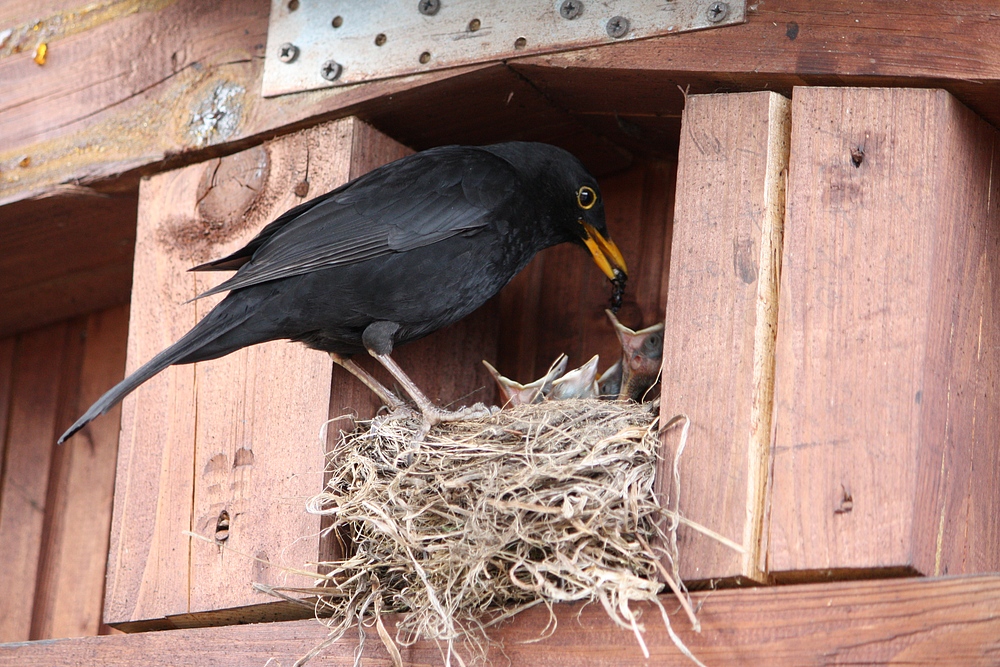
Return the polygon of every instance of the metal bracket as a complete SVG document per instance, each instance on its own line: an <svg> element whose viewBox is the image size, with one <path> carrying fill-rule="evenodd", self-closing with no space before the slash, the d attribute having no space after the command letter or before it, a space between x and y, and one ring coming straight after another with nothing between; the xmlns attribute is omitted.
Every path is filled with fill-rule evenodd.
<svg viewBox="0 0 1000 667"><path fill-rule="evenodd" d="M265 97L354 83L533 54L538 54L742 23L745 19L745 0L501 0L272 0L262 90Z"/></svg>

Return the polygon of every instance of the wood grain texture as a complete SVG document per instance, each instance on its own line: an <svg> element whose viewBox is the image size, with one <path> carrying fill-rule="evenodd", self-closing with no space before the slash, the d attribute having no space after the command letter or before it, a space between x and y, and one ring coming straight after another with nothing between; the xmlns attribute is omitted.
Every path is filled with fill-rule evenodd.
<svg viewBox="0 0 1000 667"><path fill-rule="evenodd" d="M1000 38L994 7L977 0L962 0L944 5L927 0L917 0L888 7L838 0L818 4L803 0L776 0L748 4L746 24L735 26L518 59L510 64L551 98L580 116L602 117L623 111L638 120L680 112L684 95L675 87L691 85L690 93L727 92L768 89L788 95L794 85L935 86L945 88L996 125L1000 108L996 106L1000 57L992 47ZM615 86L593 85L603 77L615 80Z"/></svg>
<svg viewBox="0 0 1000 667"><path fill-rule="evenodd" d="M219 154L258 142L266 136L360 111L378 126L388 118L406 128L405 142L413 136L451 135L453 141L470 130L484 142L517 125L523 134L551 134L552 127L572 121L568 114L546 102L526 81L500 64L478 65L267 99L259 97L269 8L267 0L219 3L207 8L192 0L142 3L143 9L58 37L49 42L49 63L40 68L26 51L0 58L0 77L10 83L11 102L0 109L0 137L4 138L0 159L0 202L13 201L60 183L112 176L166 160L185 163ZM62 11L48 16L26 15L24 19L41 26L31 37L42 40L50 23L72 24L76 18ZM561 132L585 153L602 143L582 127ZM599 151L607 161L618 150L608 142ZM473 110L497 116L496 122L486 123ZM433 100L433 123L427 120L427 99ZM117 141L93 143L111 135ZM153 44L146 38L152 33L159 37ZM463 78L459 86L450 85L455 78ZM66 167L78 174L68 178Z"/></svg>
<svg viewBox="0 0 1000 667"><path fill-rule="evenodd" d="M11 377L13 386L6 433L4 474L0 488L0 563L5 564L0 574L0 588L5 592L0 598L0 641L19 641L29 639L46 507L46 500L56 427L59 382L67 325L63 323L24 334L18 338Z"/></svg>
<svg viewBox="0 0 1000 667"><path fill-rule="evenodd" d="M961 573L998 570L1000 557L995 547L1000 530L1000 483L997 460L1000 360L995 342L1000 326L996 287L1000 274L1000 215L996 209L997 132L945 92L932 90L799 88L793 98L792 149L776 355L775 439L769 561L772 572L787 577L825 576L829 571L879 569Z"/></svg>
<svg viewBox="0 0 1000 667"><path fill-rule="evenodd" d="M101 624L119 430L119 408L115 408L103 419L90 425L79 437L56 449L46 505L46 524L33 619L32 637L36 639L97 635ZM125 345L128 323L128 306L120 306L70 322L60 393L60 429L66 427L110 386L124 377Z"/></svg>
<svg viewBox="0 0 1000 667"><path fill-rule="evenodd" d="M101 192L88 188L64 188L59 195L40 200L23 201L0 208L0 244L5 250L0 259L0 337L116 305L128 304L134 246L138 180L133 181L125 192Z"/></svg>
<svg viewBox="0 0 1000 667"><path fill-rule="evenodd" d="M8 337L0 340L0 480L2 480L5 466L6 439L11 399L13 388L13 368L16 337ZM0 503L2 503L2 491L0 491Z"/></svg>
<svg viewBox="0 0 1000 667"><path fill-rule="evenodd" d="M742 545L747 552L742 555L690 529L680 528L681 575L686 579L748 578L758 580L765 578L762 545L768 467L778 266L784 205L783 186L788 157L789 100L774 93L690 96L684 114L678 166L676 207L665 322L661 414L663 421L683 412L691 419L690 435L680 466L681 489L680 508L684 515ZM680 430L664 432L665 457L657 479L668 480Z"/></svg>
<svg viewBox="0 0 1000 667"><path fill-rule="evenodd" d="M955 664L987 667L995 664L1000 645L1000 576L982 576L847 582L706 592L693 595L701 607L702 634L692 632L682 612L667 600L673 628L698 658L708 665L765 665L801 667L848 664L929 666ZM290 665L326 638L327 629L314 620L285 622L0 645L0 667L40 664L67 667L83 664L167 666L274 664ZM519 666L574 664L595 667L651 664L682 667L693 664L673 646L654 607L642 606L650 659L645 661L631 632L611 624L601 606L557 605L553 608L557 623L551 635L539 641L539 635L550 619L547 610L535 608L524 613L492 633L504 646L491 652L492 663ZM311 662L312 665L353 665L357 639L352 631ZM438 645L423 641L401 651L405 665L440 665L443 661ZM365 665L392 665L380 641L369 632L364 655ZM396 625L390 620L388 630L393 634Z"/></svg>

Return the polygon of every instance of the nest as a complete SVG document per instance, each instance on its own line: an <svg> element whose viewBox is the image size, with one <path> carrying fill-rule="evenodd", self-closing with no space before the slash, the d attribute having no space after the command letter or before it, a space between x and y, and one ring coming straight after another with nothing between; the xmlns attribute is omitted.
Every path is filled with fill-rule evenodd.
<svg viewBox="0 0 1000 667"><path fill-rule="evenodd" d="M668 582L698 627L676 574L676 517L659 506L653 488L659 443L658 418L648 405L596 400L568 400L505 409L483 419L446 423L434 428L417 444L421 425L416 418L382 415L342 438L332 455L327 489L310 501L309 511L328 517L334 529L350 543L350 555L341 561L319 564L325 575L315 588L294 590L318 595L317 610L331 629L328 644L356 625L363 651L365 629L374 627L396 663L400 664L398 647L426 638L438 641L447 663L482 660L489 646L488 628L531 606L560 602L599 602L615 623L633 632L647 656L641 625L631 603L644 600L657 605L675 643L693 659L673 633L658 594ZM381 615L402 611L394 638L387 631ZM320 646L300 663L323 650Z"/></svg>

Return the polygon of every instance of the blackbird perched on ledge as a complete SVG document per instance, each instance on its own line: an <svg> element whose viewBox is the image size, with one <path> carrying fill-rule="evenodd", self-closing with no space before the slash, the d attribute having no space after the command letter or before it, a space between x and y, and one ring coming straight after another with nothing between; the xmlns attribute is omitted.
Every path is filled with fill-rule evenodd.
<svg viewBox="0 0 1000 667"><path fill-rule="evenodd" d="M348 358L366 350L382 363L411 396L429 424L466 415L464 411L449 413L433 405L389 356L394 347L420 338L468 315L504 287L542 249L569 241L585 247L619 292L626 276L625 260L607 233L603 204L596 180L573 155L559 148L541 143L512 142L482 147L445 146L417 153L376 169L340 188L293 208L262 229L242 250L192 270L237 270L232 277L200 297L229 290L229 294L189 332L102 396L59 439L60 444L167 366L215 359L252 344L287 338L326 352L376 392L392 408L400 407L403 402Z"/></svg>

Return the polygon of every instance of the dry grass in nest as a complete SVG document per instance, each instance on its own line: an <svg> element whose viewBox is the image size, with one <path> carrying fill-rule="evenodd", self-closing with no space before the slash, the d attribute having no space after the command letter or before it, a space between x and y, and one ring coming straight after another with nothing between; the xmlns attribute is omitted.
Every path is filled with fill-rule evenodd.
<svg viewBox="0 0 1000 667"><path fill-rule="evenodd" d="M419 444L412 443L421 425L415 419L381 416L344 436L333 454L327 490L310 501L309 511L330 517L333 528L349 536L353 553L343 561L319 564L329 574L313 589L282 589L318 595L317 612L331 628L330 643L357 624L363 649L365 628L374 626L393 658L399 663L397 645L409 645L420 639L436 639L445 651L445 664L485 658L489 627L531 606L556 602L599 601L615 623L633 632L646 655L641 625L630 604L643 600L657 605L675 643L693 658L669 627L669 619L657 596L667 580L698 626L685 594L676 583L676 521L667 521L653 489L659 442L656 417L647 405L595 400L572 400L506 409L486 418L445 424L431 430ZM380 616L402 611L395 637L390 637Z"/></svg>

